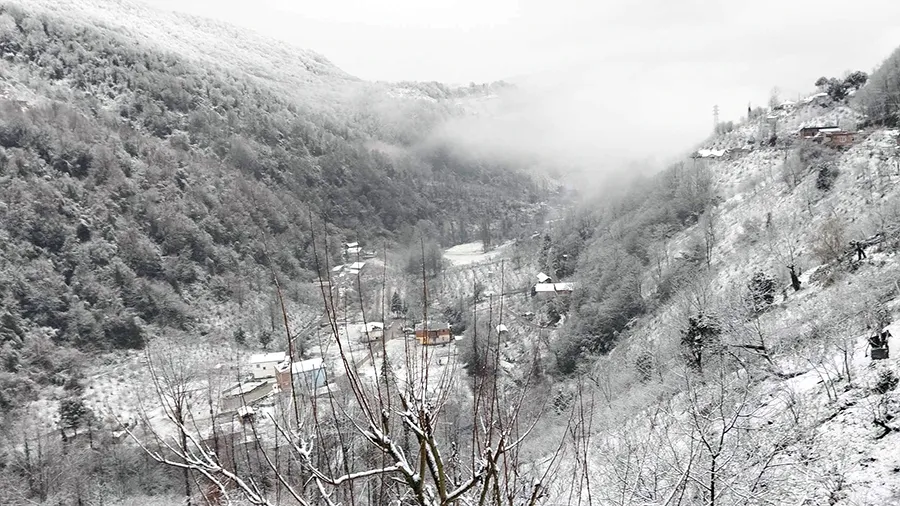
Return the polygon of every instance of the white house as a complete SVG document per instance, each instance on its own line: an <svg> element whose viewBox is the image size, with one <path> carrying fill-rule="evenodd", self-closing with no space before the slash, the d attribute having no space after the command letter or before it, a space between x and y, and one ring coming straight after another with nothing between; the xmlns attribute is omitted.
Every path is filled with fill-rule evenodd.
<svg viewBox="0 0 900 506"><path fill-rule="evenodd" d="M276 369L279 364L285 361L287 357L284 352L272 352L274 353L256 354L251 356L249 362L251 372L254 378L258 379L276 377Z"/></svg>
<svg viewBox="0 0 900 506"><path fill-rule="evenodd" d="M566 295L570 294L574 291L575 287L574 283L539 283L534 285L532 289L532 296L538 295L547 296L551 296Z"/></svg>
<svg viewBox="0 0 900 506"><path fill-rule="evenodd" d="M358 242L345 243L345 252L349 257L360 254L362 252L362 248Z"/></svg>
<svg viewBox="0 0 900 506"><path fill-rule="evenodd" d="M368 342L381 340L384 335L384 324L381 322L368 322L366 323L347 323L339 326L339 336L348 343L359 342Z"/></svg>

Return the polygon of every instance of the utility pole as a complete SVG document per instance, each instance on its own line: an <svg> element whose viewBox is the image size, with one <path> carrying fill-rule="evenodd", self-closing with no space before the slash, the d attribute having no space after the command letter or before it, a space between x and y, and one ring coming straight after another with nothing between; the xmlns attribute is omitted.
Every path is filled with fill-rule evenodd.
<svg viewBox="0 0 900 506"><path fill-rule="evenodd" d="M714 105L713 109L714 127L714 134L717 133L719 122L719 107L718 105Z"/></svg>

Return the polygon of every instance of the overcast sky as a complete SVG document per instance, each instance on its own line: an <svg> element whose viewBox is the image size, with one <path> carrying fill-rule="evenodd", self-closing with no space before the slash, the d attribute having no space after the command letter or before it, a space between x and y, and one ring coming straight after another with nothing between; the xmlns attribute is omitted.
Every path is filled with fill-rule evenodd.
<svg viewBox="0 0 900 506"><path fill-rule="evenodd" d="M670 153L691 140L698 141L712 128L712 105L719 104L722 119L739 119L750 102L762 106L776 85L787 99L811 91L817 77L858 69L870 71L900 43L900 4L897 0L841 2L817 0L557 0L553 2L530 0L143 0L157 7L203 15L237 24L321 53L350 74L369 80L429 80L462 83L510 79L553 91L559 101L548 108L574 114L588 110L591 121L623 127L638 127L641 135L663 144L661 152ZM633 142L625 155L638 157L644 147Z"/></svg>

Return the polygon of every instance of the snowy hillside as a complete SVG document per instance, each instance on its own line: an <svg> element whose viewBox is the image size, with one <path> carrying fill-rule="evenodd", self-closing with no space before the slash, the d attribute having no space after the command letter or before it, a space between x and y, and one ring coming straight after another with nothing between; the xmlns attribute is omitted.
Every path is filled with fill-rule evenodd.
<svg viewBox="0 0 900 506"><path fill-rule="evenodd" d="M699 248L708 247L708 262L696 276L683 280L674 296L640 321L609 356L598 359L583 380L571 386L579 399L590 394L590 408L578 403L573 409L584 416L583 451L559 473L574 478L560 482L553 501L570 504L578 497L605 504L785 504L875 505L900 504L900 393L897 389L900 324L889 324L892 358L873 361L869 338L881 325L900 318L900 257L897 252L900 212L898 131L886 129L859 130L852 145L841 150L798 138L800 127L837 125L852 131L861 117L847 106L821 106L811 101L737 125L733 131L707 139L683 170L710 177L718 204L706 211L697 224L673 236L664 248L663 276ZM754 302L749 285L755 274L771 280L771 302ZM693 343L694 368L686 366L686 337L692 330L691 321L710 332ZM866 258L858 261L849 242L874 238L885 239L865 249ZM643 288L653 294L658 273L644 273ZM791 288L790 265L799 273L800 291ZM759 140L769 138L776 118L778 139L773 146Z"/></svg>

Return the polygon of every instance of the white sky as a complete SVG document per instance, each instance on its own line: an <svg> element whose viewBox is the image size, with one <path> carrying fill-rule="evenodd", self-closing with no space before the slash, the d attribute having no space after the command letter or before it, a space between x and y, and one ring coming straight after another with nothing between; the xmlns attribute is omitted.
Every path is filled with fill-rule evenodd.
<svg viewBox="0 0 900 506"><path fill-rule="evenodd" d="M712 105L719 104L723 120L740 118L749 102L763 106L776 85L787 99L812 90L816 78L858 69L870 71L900 43L900 4L897 0L841 2L822 0L559 0L553 2L530 0L142 0L154 6L224 20L320 53L349 73L370 80L433 80L452 83L483 82L504 79L540 86L559 98L548 108L582 114L579 123L590 121L639 128L639 133L663 144L660 152L669 154L702 139L712 127ZM624 156L639 156L644 148L635 142Z"/></svg>

